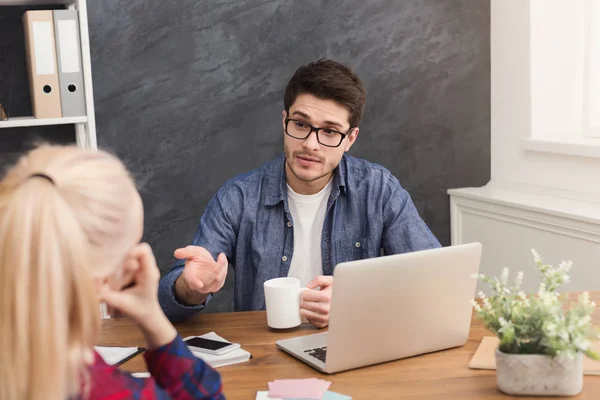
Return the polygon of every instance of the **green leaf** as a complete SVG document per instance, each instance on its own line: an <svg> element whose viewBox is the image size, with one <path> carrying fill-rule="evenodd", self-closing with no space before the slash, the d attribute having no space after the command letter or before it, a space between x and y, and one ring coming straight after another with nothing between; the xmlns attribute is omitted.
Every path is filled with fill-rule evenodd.
<svg viewBox="0 0 600 400"><path fill-rule="evenodd" d="M587 350L586 350L584 354L591 359L596 360L600 360L600 354L589 349Z"/></svg>

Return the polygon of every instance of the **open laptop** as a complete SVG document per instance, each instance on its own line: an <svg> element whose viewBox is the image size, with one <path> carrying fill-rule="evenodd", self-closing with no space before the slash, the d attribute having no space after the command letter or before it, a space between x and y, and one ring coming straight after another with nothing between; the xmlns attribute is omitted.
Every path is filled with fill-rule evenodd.
<svg viewBox="0 0 600 400"><path fill-rule="evenodd" d="M472 313L470 301L475 295L477 280L471 276L479 271L482 247L479 242L343 263L336 265L328 332L315 334L277 341L277 347L315 368L328 374L464 345L468 337Z"/></svg>

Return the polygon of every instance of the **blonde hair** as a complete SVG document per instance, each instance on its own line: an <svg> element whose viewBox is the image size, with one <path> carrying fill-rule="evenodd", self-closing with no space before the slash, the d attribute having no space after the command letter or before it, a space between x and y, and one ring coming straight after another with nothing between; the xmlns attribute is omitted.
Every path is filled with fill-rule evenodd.
<svg viewBox="0 0 600 400"><path fill-rule="evenodd" d="M25 155L7 173L0 186L0 399L63 400L76 394L85 394L87 387L87 365L93 361L92 347L99 331L100 313L94 278L113 275L141 232L135 207L141 200L126 169L117 158L105 152L86 150L71 146L42 145Z"/></svg>

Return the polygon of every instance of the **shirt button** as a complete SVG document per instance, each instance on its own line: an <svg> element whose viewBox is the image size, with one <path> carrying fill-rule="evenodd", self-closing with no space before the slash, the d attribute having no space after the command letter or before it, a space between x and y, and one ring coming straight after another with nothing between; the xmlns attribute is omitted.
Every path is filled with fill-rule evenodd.
<svg viewBox="0 0 600 400"><path fill-rule="evenodd" d="M285 262L286 262L288 258L286 258L288 257L284 255L282 258L282 261Z"/></svg>
<svg viewBox="0 0 600 400"><path fill-rule="evenodd" d="M356 242L355 245L356 248L360 248L361 246L360 242Z"/></svg>
<svg viewBox="0 0 600 400"><path fill-rule="evenodd" d="M288 221L287 224L288 227L292 227L292 222L290 221Z"/></svg>

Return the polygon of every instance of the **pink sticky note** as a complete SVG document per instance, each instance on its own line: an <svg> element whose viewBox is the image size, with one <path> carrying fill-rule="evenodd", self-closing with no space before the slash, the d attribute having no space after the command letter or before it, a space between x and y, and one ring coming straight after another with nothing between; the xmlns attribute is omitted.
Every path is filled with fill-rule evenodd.
<svg viewBox="0 0 600 400"><path fill-rule="evenodd" d="M309 378L307 379L297 379L277 380L273 382L269 382L269 397L276 398L292 398L315 399L321 399L331 384L331 382L315 378Z"/></svg>

